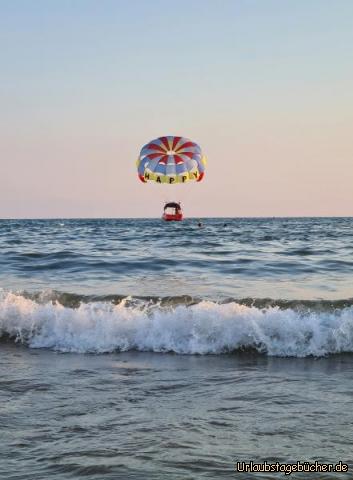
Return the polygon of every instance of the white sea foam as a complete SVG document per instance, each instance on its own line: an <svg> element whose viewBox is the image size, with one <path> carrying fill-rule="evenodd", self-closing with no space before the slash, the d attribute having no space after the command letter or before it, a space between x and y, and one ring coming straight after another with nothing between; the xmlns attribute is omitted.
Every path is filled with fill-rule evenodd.
<svg viewBox="0 0 353 480"><path fill-rule="evenodd" d="M67 308L56 302L39 303L18 294L2 292L0 296L0 336L10 337L33 348L48 348L64 352L92 352L97 353L133 350L160 352L174 352L182 354L219 354L246 348L253 348L268 355L305 357L309 355L320 356L332 353L353 352L353 307L348 307L332 312L313 312L299 313L291 309L281 309L277 307L262 309L241 305L235 302L223 304L206 301L188 307L181 305L171 308L156 306L132 306L125 301L117 305L107 302L82 303L78 308Z"/></svg>

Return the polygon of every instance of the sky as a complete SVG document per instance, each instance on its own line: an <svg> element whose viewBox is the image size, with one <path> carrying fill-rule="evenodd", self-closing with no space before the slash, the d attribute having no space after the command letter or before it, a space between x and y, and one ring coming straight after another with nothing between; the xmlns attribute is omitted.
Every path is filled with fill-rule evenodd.
<svg viewBox="0 0 353 480"><path fill-rule="evenodd" d="M121 0L0 0L0 218L103 217L160 217L165 200L181 200L186 216L352 216L353 209L353 2L349 0ZM198 142L209 161L203 182L172 186L141 183L137 177L135 164L141 147L150 140L163 135L181 135Z"/></svg>

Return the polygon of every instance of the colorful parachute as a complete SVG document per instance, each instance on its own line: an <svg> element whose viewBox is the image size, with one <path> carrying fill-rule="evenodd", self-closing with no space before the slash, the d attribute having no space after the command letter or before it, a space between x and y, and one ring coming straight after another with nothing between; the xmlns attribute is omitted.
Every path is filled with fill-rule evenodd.
<svg viewBox="0 0 353 480"><path fill-rule="evenodd" d="M151 141L142 148L140 155L137 161L138 175L142 182L153 181L160 183L184 183L190 180L201 181L203 177L206 163L206 159L203 155L201 149L197 144L186 138L175 136L164 136Z"/></svg>

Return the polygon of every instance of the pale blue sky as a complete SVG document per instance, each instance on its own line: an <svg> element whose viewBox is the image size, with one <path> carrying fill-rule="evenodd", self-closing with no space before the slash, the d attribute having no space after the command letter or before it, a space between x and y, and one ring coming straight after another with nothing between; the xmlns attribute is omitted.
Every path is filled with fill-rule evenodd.
<svg viewBox="0 0 353 480"><path fill-rule="evenodd" d="M198 216L353 215L353 1L266 1L224 0L182 1L128 0L124 1L0 0L0 217L159 216L163 200L183 200L186 214ZM199 142L209 160L206 177L202 183L163 188L158 185L144 185L136 179L135 163L140 147L152 138L167 134L183 135Z"/></svg>

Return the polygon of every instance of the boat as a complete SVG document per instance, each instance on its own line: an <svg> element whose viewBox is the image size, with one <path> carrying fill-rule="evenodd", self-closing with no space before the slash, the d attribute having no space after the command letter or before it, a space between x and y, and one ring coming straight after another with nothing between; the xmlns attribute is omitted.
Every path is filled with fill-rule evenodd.
<svg viewBox="0 0 353 480"><path fill-rule="evenodd" d="M174 202L167 202L164 207L164 211L162 217L163 220L168 221L179 221L183 220L183 215L180 203Z"/></svg>

